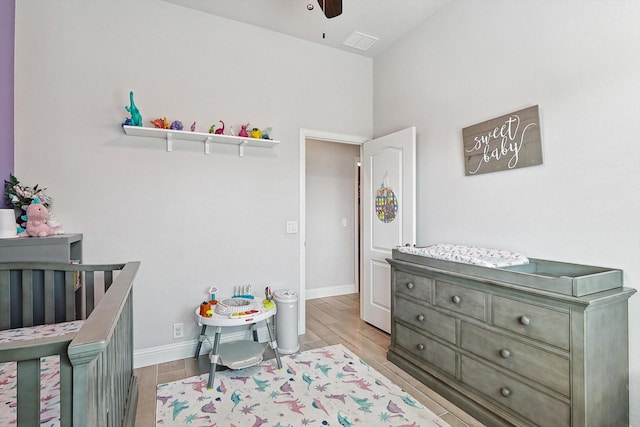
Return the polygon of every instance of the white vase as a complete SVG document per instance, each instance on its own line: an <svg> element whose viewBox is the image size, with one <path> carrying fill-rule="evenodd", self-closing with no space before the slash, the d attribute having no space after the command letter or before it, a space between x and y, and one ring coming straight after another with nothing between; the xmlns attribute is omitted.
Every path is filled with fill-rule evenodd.
<svg viewBox="0 0 640 427"><path fill-rule="evenodd" d="M17 230L18 226L16 222L16 218L14 209L0 209L0 238L11 238L18 237Z"/></svg>

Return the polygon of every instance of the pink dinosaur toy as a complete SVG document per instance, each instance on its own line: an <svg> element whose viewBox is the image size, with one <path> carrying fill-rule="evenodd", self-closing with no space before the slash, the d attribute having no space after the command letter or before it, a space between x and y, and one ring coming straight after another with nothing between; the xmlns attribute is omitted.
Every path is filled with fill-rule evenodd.
<svg viewBox="0 0 640 427"><path fill-rule="evenodd" d="M224 122L220 120L220 123L222 123L222 127L215 130L215 134L224 134L224 131L225 127Z"/></svg>
<svg viewBox="0 0 640 427"><path fill-rule="evenodd" d="M46 222L49 215L49 210L37 199L35 199L26 209L27 219L26 231L20 234L21 237L44 237L55 234L59 227L50 227Z"/></svg>
<svg viewBox="0 0 640 427"><path fill-rule="evenodd" d="M249 137L249 135L247 131L247 127L250 125L248 124L244 125L241 125L241 129L238 135L238 136L243 137Z"/></svg>

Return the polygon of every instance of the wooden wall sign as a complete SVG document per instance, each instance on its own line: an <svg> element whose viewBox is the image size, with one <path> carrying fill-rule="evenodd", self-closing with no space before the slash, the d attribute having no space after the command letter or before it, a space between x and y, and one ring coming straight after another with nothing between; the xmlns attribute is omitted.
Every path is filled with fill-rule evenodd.
<svg viewBox="0 0 640 427"><path fill-rule="evenodd" d="M540 132L539 111L537 105L467 127L463 129L463 138L465 169L466 176L538 165L542 164L542 152Z"/></svg>

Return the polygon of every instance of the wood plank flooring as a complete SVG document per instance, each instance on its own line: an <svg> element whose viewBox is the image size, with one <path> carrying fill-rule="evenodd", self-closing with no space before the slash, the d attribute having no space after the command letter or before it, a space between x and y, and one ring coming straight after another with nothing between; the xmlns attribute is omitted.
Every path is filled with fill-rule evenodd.
<svg viewBox="0 0 640 427"><path fill-rule="evenodd" d="M310 300L306 302L306 334L299 337L301 351L313 349L340 343L362 358L376 370L406 391L453 427L483 427L481 423L415 379L392 363L385 359L391 336L359 319L359 294L351 294L340 296ZM209 362L205 354L197 359L191 358L140 368L135 370L139 385L139 398L135 427L155 427L156 385L208 372ZM274 356L269 348L265 357L270 358Z"/></svg>

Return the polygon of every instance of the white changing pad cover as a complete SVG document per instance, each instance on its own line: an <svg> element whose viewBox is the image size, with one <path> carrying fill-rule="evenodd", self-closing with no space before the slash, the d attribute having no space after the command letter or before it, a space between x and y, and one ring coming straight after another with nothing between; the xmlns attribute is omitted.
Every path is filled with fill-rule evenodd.
<svg viewBox="0 0 640 427"><path fill-rule="evenodd" d="M446 244L437 244L421 248L404 246L397 248L399 252L443 260L495 268L506 267L516 265L529 264L528 258L518 253L506 250L492 249L460 245Z"/></svg>
<svg viewBox="0 0 640 427"><path fill-rule="evenodd" d="M60 361L58 356L49 356L41 359L41 411L40 418L42 427L60 426L59 412L60 394L59 382ZM0 363L0 426L17 425L16 405L17 385L17 362L12 362ZM77 333L85 321L72 321L63 323L6 330L0 331L0 343L4 343L27 340L45 337L59 336Z"/></svg>

